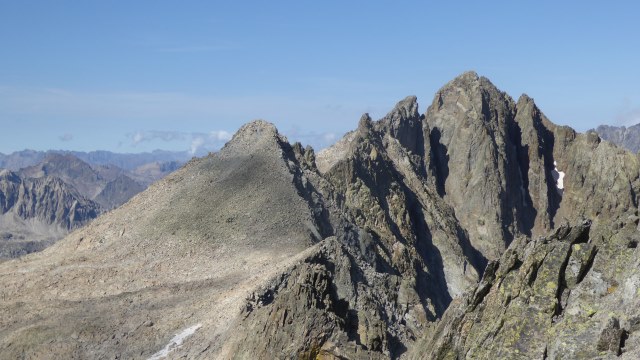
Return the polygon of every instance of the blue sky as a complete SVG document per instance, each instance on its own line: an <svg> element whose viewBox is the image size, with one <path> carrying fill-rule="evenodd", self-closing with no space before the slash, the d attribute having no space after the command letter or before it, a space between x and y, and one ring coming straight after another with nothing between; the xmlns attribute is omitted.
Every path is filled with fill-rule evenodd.
<svg viewBox="0 0 640 360"><path fill-rule="evenodd" d="M473 69L516 98L522 93L530 94L551 120L583 131L602 123L631 125L640 121L640 57L638 17L640 6L631 1L529 2L340 1L62 1L0 0L0 153L24 149L110 150L120 152L137 152L155 149L192 150L219 147L243 123L258 118L269 120L291 139L323 147L356 126L362 112L380 118L406 95L417 95L423 113L437 89L461 72Z"/></svg>

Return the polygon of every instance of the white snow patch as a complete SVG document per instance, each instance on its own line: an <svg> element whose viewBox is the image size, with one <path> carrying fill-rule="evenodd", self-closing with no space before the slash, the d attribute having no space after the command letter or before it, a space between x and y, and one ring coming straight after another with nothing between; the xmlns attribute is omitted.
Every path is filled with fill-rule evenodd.
<svg viewBox="0 0 640 360"><path fill-rule="evenodd" d="M565 174L564 172L558 170L556 161L554 161L554 170L552 171L552 175L554 179L556 182L557 189L558 189L561 194L563 192L564 186L563 181Z"/></svg>
<svg viewBox="0 0 640 360"><path fill-rule="evenodd" d="M163 349L156 353L151 356L148 360L157 360L162 359L166 357L173 351L177 349L181 346L185 339L189 337L195 333L202 325L201 324L197 324L186 329L175 335L170 341Z"/></svg>

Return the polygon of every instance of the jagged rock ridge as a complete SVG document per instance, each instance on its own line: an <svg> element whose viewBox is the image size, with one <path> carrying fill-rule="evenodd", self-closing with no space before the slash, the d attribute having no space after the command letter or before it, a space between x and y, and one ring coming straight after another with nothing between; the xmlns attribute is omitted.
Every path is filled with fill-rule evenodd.
<svg viewBox="0 0 640 360"><path fill-rule="evenodd" d="M621 266L637 260L636 250L620 251L618 243L635 250L638 242L629 237L637 228L638 157L601 140L594 133L584 134L552 124L526 95L515 101L476 73L465 73L439 90L426 114L419 114L416 97L405 98L384 118L375 122L365 113L356 129L331 148L317 154L311 148L289 143L273 126L261 120L245 125L219 153L197 159L124 205L41 253L0 265L0 295L13 300L0 308L0 350L8 354L32 353L63 357L149 357L164 349L175 333L194 331L170 356L217 358L392 358L438 356L473 356L492 358L508 351L504 341L471 353L486 338L501 339L499 313L468 337L455 337L472 323L463 315L481 311L492 298L504 305L505 298L494 295L502 285L534 299L514 309L507 320L524 327L530 319L544 336L522 344L524 356L547 356L579 346L583 338L554 345L547 340L575 334L573 312L599 298L585 290L591 282L597 289L606 281L625 281L626 305L638 300L633 272L617 275ZM633 354L637 348L628 311L605 323L597 350ZM566 220L582 223L582 218L593 219L586 227L560 227ZM542 314L523 321L520 312L537 310ZM558 228L554 240L538 240L539 236ZM604 313L616 304L614 295L599 312ZM36 269L30 276L14 280L26 269ZM625 347L614 343L626 335ZM595 321L585 335L601 324Z"/></svg>

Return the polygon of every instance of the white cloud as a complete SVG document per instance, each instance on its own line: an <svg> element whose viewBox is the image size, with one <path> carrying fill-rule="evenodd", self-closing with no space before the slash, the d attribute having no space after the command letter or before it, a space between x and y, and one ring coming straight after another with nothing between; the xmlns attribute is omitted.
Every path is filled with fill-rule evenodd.
<svg viewBox="0 0 640 360"><path fill-rule="evenodd" d="M210 134L210 138L219 141L228 141L232 138L232 134L226 131L222 130L218 131L212 131Z"/></svg>
<svg viewBox="0 0 640 360"><path fill-rule="evenodd" d="M193 155L197 154L196 153L203 144L204 146L205 140L201 137L195 137L191 142L190 153Z"/></svg>
<svg viewBox="0 0 640 360"><path fill-rule="evenodd" d="M211 151L219 149L227 141L231 139L231 135L228 131L222 130L212 131L209 133L170 131L155 131L139 131L130 135L132 147L138 145L144 142L153 142L157 141L170 142L183 142L188 150L193 156L201 151Z"/></svg>
<svg viewBox="0 0 640 360"><path fill-rule="evenodd" d="M132 141L134 145L138 144L143 141L144 141L144 134L140 132L138 132L134 134L132 138Z"/></svg>

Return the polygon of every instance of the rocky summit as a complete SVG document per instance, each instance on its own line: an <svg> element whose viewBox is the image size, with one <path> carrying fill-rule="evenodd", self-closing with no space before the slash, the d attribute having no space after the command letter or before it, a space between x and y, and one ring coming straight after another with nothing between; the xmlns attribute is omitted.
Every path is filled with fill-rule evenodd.
<svg viewBox="0 0 640 360"><path fill-rule="evenodd" d="M595 131L603 139L609 141L625 148L635 153L640 152L640 123L629 127L621 126L600 125L594 130L589 131Z"/></svg>
<svg viewBox="0 0 640 360"><path fill-rule="evenodd" d="M416 97L408 96L379 121L364 113L357 127L334 145L319 152L288 140L271 124L260 120L245 124L219 152L192 161L116 209L105 214L41 252L0 264L0 354L7 358L377 359L482 359L639 358L640 350L638 201L640 166L638 156L600 139L594 131L583 134L552 123L526 94L515 100L482 77L468 71L439 89L425 113L420 113Z"/></svg>

